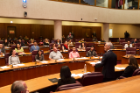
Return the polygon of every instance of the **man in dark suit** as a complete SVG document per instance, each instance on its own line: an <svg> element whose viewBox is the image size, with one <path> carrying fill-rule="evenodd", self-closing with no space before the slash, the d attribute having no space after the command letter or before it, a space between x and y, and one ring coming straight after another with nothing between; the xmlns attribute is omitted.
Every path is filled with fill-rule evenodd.
<svg viewBox="0 0 140 93"><path fill-rule="evenodd" d="M132 42L132 44L137 43L138 43L137 39L135 38Z"/></svg>
<svg viewBox="0 0 140 93"><path fill-rule="evenodd" d="M6 53L5 49L3 45L4 44L0 44L0 55L2 55Z"/></svg>
<svg viewBox="0 0 140 93"><path fill-rule="evenodd" d="M105 46L104 47L104 48L106 52L103 56L103 58L101 62L101 63L91 65L96 67L95 68L103 67L103 68L102 72L104 76L104 80L102 81L108 81L115 80L115 66L117 63L117 58L116 54L115 54L110 50L112 46L113 46L111 42L106 42Z"/></svg>

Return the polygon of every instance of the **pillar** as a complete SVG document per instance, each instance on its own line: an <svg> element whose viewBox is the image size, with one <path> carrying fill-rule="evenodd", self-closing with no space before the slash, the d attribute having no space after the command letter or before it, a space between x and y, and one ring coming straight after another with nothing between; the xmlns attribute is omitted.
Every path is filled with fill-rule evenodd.
<svg viewBox="0 0 140 93"><path fill-rule="evenodd" d="M109 24L108 23L104 23L103 26L103 38L105 41L109 41Z"/></svg>
<svg viewBox="0 0 140 93"><path fill-rule="evenodd" d="M54 39L60 39L61 41L62 37L62 21L60 20L55 20L54 23Z"/></svg>

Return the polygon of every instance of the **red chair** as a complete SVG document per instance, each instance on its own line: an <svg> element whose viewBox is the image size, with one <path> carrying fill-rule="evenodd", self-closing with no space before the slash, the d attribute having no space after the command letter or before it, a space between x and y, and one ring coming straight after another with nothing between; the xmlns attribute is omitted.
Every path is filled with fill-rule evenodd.
<svg viewBox="0 0 140 93"><path fill-rule="evenodd" d="M100 72L95 72L91 73L85 74L82 76L81 83L83 86L86 86L94 84L101 83L103 80L103 74Z"/></svg>
<svg viewBox="0 0 140 93"><path fill-rule="evenodd" d="M75 47L78 48L79 48L80 45L81 47L81 43L75 43Z"/></svg>
<svg viewBox="0 0 140 93"><path fill-rule="evenodd" d="M7 53L5 55L5 64L8 65L8 60L10 55L11 54Z"/></svg>
<svg viewBox="0 0 140 93"><path fill-rule="evenodd" d="M83 87L82 86L79 82L76 83L68 84L59 86L57 89L57 91L59 91L71 89Z"/></svg>
<svg viewBox="0 0 140 93"><path fill-rule="evenodd" d="M126 54L129 54L136 55L136 48L134 47L130 48L126 48Z"/></svg>
<svg viewBox="0 0 140 93"><path fill-rule="evenodd" d="M11 48L14 49L16 48L16 45L11 45Z"/></svg>
<svg viewBox="0 0 140 93"><path fill-rule="evenodd" d="M89 43L85 46L89 47L94 46L94 43Z"/></svg>
<svg viewBox="0 0 140 93"><path fill-rule="evenodd" d="M133 74L132 76L140 75L140 69L136 69Z"/></svg>
<svg viewBox="0 0 140 93"><path fill-rule="evenodd" d="M35 56L37 55L38 51L32 51L32 62L35 62Z"/></svg>
<svg viewBox="0 0 140 93"><path fill-rule="evenodd" d="M140 43L136 43L134 44L137 49L140 48Z"/></svg>

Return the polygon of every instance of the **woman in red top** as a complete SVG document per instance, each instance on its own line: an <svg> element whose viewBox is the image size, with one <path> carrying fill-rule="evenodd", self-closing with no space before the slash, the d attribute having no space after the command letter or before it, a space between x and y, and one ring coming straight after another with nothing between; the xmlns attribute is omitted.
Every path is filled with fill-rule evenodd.
<svg viewBox="0 0 140 93"><path fill-rule="evenodd" d="M68 44L66 40L64 44L64 49L66 50L70 49L68 47Z"/></svg>

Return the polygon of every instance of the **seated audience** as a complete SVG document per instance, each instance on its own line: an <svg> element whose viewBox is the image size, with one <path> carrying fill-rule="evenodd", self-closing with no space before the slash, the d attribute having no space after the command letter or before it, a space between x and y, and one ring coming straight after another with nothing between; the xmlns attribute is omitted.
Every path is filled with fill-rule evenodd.
<svg viewBox="0 0 140 93"><path fill-rule="evenodd" d="M62 50L68 50L69 48L67 41L66 40L63 47L62 45Z"/></svg>
<svg viewBox="0 0 140 93"><path fill-rule="evenodd" d="M15 43L12 39L8 42L10 42L10 45L16 44Z"/></svg>
<svg viewBox="0 0 140 93"><path fill-rule="evenodd" d="M61 44L61 42L58 38L56 42L56 43L58 46L59 48Z"/></svg>
<svg viewBox="0 0 140 93"><path fill-rule="evenodd" d="M81 43L81 49L85 50L85 46L86 48L85 44L86 43Z"/></svg>
<svg viewBox="0 0 140 93"><path fill-rule="evenodd" d="M20 40L22 39L19 39L17 44L21 45L19 46L24 46L24 43Z"/></svg>
<svg viewBox="0 0 140 93"><path fill-rule="evenodd" d="M69 58L76 58L80 57L79 53L77 52L75 47L73 47L73 52L72 50L69 54Z"/></svg>
<svg viewBox="0 0 140 93"><path fill-rule="evenodd" d="M67 39L73 39L73 35L72 37L71 32L69 32L69 36L68 34Z"/></svg>
<svg viewBox="0 0 140 93"><path fill-rule="evenodd" d="M131 43L130 42L129 40L126 45L125 43L124 49L125 48L126 50L126 48L133 47Z"/></svg>
<svg viewBox="0 0 140 93"><path fill-rule="evenodd" d="M26 36L25 35L24 40L28 40L30 39Z"/></svg>
<svg viewBox="0 0 140 93"><path fill-rule="evenodd" d="M43 40L41 38L39 44L42 45L43 45Z"/></svg>
<svg viewBox="0 0 140 93"><path fill-rule="evenodd" d="M16 53L23 53L24 51L24 50L19 43L18 45L17 43L17 47L15 49Z"/></svg>
<svg viewBox="0 0 140 93"><path fill-rule="evenodd" d="M34 45L32 47L31 45L30 52L34 51L38 51L40 49L39 46L38 46L36 41L34 41Z"/></svg>
<svg viewBox="0 0 140 93"><path fill-rule="evenodd" d="M25 82L23 81L16 81L12 84L11 89L11 93L29 93L29 90L27 90L27 86Z"/></svg>
<svg viewBox="0 0 140 93"><path fill-rule="evenodd" d="M35 60L38 61L43 61L44 59L44 55L43 55L41 50L40 49L35 57Z"/></svg>
<svg viewBox="0 0 140 93"><path fill-rule="evenodd" d="M51 47L50 45L50 49L54 49L52 48L56 47L56 44L54 43Z"/></svg>
<svg viewBox="0 0 140 93"><path fill-rule="evenodd" d="M50 53L49 58L50 60L55 59L53 60L63 59L63 56L60 51L58 51L56 47L53 47L53 51Z"/></svg>
<svg viewBox="0 0 140 93"><path fill-rule="evenodd" d="M78 42L83 43L84 43L84 38L83 38Z"/></svg>
<svg viewBox="0 0 140 93"><path fill-rule="evenodd" d="M88 52L86 54L87 57L97 56L96 50L95 52L93 45Z"/></svg>
<svg viewBox="0 0 140 93"><path fill-rule="evenodd" d="M4 42L4 46L8 47L9 45L9 43L7 39L5 39Z"/></svg>
<svg viewBox="0 0 140 93"><path fill-rule="evenodd" d="M15 50L11 50L10 53L8 64L11 65L19 64L20 62L19 58L16 54L16 51Z"/></svg>
<svg viewBox="0 0 140 93"><path fill-rule="evenodd" d="M132 42L132 44L137 43L138 43L137 39L134 39Z"/></svg>
<svg viewBox="0 0 140 93"><path fill-rule="evenodd" d="M103 38L101 41L102 42L106 42ZM111 42L111 41L110 40L110 42Z"/></svg>
<svg viewBox="0 0 140 93"><path fill-rule="evenodd" d="M47 38L46 38L44 42L44 45L49 45L49 42Z"/></svg>
<svg viewBox="0 0 140 93"><path fill-rule="evenodd" d="M74 44L73 43L71 39L68 41L68 45L70 46Z"/></svg>
<svg viewBox="0 0 140 93"><path fill-rule="evenodd" d="M96 37L93 37L92 41L95 42L97 42L98 41Z"/></svg>
<svg viewBox="0 0 140 93"><path fill-rule="evenodd" d="M65 36L63 34L62 39L63 42L65 40Z"/></svg>
<svg viewBox="0 0 140 93"><path fill-rule="evenodd" d="M130 55L128 62L129 66L126 67L122 75L124 77L131 77L133 74L135 70L139 68L137 61L137 59L135 57L131 56Z"/></svg>
<svg viewBox="0 0 140 93"><path fill-rule="evenodd" d="M72 77L71 76L71 72L68 66L63 66L62 68L61 66L60 74L60 78L62 78L58 80L58 86L57 84L58 87L62 85L69 84L76 83L76 80Z"/></svg>
<svg viewBox="0 0 140 93"><path fill-rule="evenodd" d="M3 44L0 44L0 55L4 55L6 52L4 47Z"/></svg>
<svg viewBox="0 0 140 93"><path fill-rule="evenodd" d="M34 44L34 39L30 39L30 43L28 44Z"/></svg>

